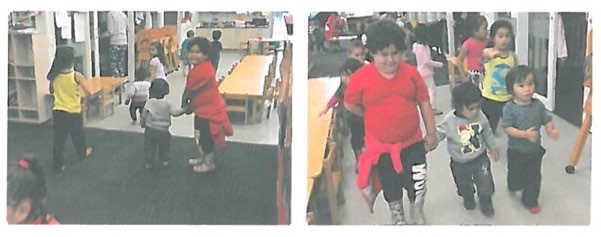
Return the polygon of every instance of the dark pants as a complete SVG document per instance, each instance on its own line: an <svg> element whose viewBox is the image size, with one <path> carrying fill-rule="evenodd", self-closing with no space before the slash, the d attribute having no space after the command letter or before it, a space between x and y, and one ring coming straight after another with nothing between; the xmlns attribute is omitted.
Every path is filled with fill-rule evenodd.
<svg viewBox="0 0 601 237"><path fill-rule="evenodd" d="M129 112L130 110L130 117L131 117L133 121L137 121L136 110L137 110L141 118L143 111L143 109L146 103L145 101L141 102L132 102L130 105Z"/></svg>
<svg viewBox="0 0 601 237"><path fill-rule="evenodd" d="M522 203L528 208L538 206L538 199L540 192L542 175L541 171L542 159L545 152L545 149L541 147L540 150L532 153L525 153L520 151L509 149L507 153L508 161L508 169L507 180L509 191L515 191L523 189L522 198Z"/></svg>
<svg viewBox="0 0 601 237"><path fill-rule="evenodd" d="M145 164L152 164L154 157L158 155L158 159L163 162L169 160L168 155L169 157L171 134L169 131L150 128L146 128L145 131L144 149L145 159Z"/></svg>
<svg viewBox="0 0 601 237"><path fill-rule="evenodd" d="M127 45L111 45L110 48L110 68L112 76L117 77L124 77L126 73L127 53Z"/></svg>
<svg viewBox="0 0 601 237"><path fill-rule="evenodd" d="M199 131L200 135L197 138L197 143L201 146L202 150L205 154L212 153L214 150L214 143L210 129L210 123L208 119L200 118L196 116L195 115L194 124L194 129Z"/></svg>
<svg viewBox="0 0 601 237"><path fill-rule="evenodd" d="M403 165L403 172L398 173L394 170L391 158L390 153L385 153L380 155L378 164L376 166L380 176L385 199L388 202L401 200L403 195L403 189L407 190L408 196L411 202L423 202L426 190L426 170L426 166L424 142L420 141L406 148L401 151L401 157Z"/></svg>
<svg viewBox="0 0 601 237"><path fill-rule="evenodd" d="M80 159L84 159L86 155L86 139L83 127L83 119L81 113L70 113L58 110L53 110L53 151L55 168L59 168L63 166L64 163L63 154L65 143L68 135L70 135L76 152Z"/></svg>
<svg viewBox="0 0 601 237"><path fill-rule="evenodd" d="M489 121L492 130L495 135L496 133L497 126L502 116L503 109L504 105L507 102L500 102L484 98L481 105L482 109L482 111L486 116Z"/></svg>
<svg viewBox="0 0 601 237"><path fill-rule="evenodd" d="M365 147L364 136L365 138L365 129L364 124L362 120L357 120L349 119L347 120L350 131L351 136L350 140L351 144L353 150L359 150Z"/></svg>
<svg viewBox="0 0 601 237"><path fill-rule="evenodd" d="M461 163L451 160L450 166L455 183L456 183L458 195L464 197L469 197L473 196L475 192L474 185L475 183L479 197L491 196L494 192L494 182L491 171L491 163L485 152L476 159L466 163Z"/></svg>

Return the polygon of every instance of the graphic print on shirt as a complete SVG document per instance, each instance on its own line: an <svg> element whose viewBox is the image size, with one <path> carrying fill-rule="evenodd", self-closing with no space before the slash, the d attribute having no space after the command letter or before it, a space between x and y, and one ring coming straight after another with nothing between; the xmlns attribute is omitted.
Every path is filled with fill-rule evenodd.
<svg viewBox="0 0 601 237"><path fill-rule="evenodd" d="M460 138L461 150L462 153L465 154L478 152L482 146L480 138L480 135L482 131L482 126L478 123L471 123L469 124L465 124L459 125L457 131Z"/></svg>
<svg viewBox="0 0 601 237"><path fill-rule="evenodd" d="M500 94L508 94L505 84L505 78L508 72L510 71L511 67L510 65L503 63L502 63L495 66L493 71L492 72L491 77L493 80L491 86L491 90L493 95Z"/></svg>

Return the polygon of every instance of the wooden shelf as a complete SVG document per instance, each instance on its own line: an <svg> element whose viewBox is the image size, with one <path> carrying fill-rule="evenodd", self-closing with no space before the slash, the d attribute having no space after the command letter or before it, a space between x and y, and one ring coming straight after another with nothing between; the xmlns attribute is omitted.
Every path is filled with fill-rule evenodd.
<svg viewBox="0 0 601 237"><path fill-rule="evenodd" d="M36 79L31 77L23 77L9 76L9 80L13 80L26 81L30 81L35 82Z"/></svg>

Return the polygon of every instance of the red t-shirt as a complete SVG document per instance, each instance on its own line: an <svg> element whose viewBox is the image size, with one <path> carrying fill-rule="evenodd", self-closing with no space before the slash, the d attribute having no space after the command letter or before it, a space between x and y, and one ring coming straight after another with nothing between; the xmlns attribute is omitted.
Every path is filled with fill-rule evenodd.
<svg viewBox="0 0 601 237"><path fill-rule="evenodd" d="M484 68L483 69L482 53L487 44L487 40L478 40L474 38L471 37L464 41L462 48L463 47L467 49L468 69L471 70L475 70L481 72L483 72Z"/></svg>
<svg viewBox="0 0 601 237"><path fill-rule="evenodd" d="M215 78L215 72L211 62L208 60L194 66L190 71L187 77L185 90L195 90L201 88L202 89L194 95L191 101L191 105L196 116L202 118L209 118L214 114L214 110L226 106L220 94L218 88L218 84Z"/></svg>
<svg viewBox="0 0 601 237"><path fill-rule="evenodd" d="M364 118L365 128L366 132L383 142L390 143L400 142L410 138L417 133L421 133L418 109L417 108L417 101L429 101L429 94L426 86L418 71L412 66L405 63L401 63L394 78L390 79L386 79L378 72L373 63L361 67L350 77L349 84L345 92L344 102L351 104L362 104L365 109Z"/></svg>

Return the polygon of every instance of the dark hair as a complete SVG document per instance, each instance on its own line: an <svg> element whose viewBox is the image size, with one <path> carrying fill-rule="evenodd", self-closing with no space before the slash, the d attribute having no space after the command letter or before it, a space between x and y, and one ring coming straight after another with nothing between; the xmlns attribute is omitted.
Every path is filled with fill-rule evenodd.
<svg viewBox="0 0 601 237"><path fill-rule="evenodd" d="M490 29L490 36L489 34L490 41L488 46L486 47L490 47L494 46L494 39L496 34L499 29L503 28L507 28L509 32L509 37L511 38L511 42L509 46L512 51L514 49L515 39L515 35L514 33L512 24L508 21L504 20L496 20L492 25Z"/></svg>
<svg viewBox="0 0 601 237"><path fill-rule="evenodd" d="M474 32L478 31L480 27L483 23L488 23L486 18L484 16L480 15L472 15L467 18L466 26L470 37L471 36L472 36Z"/></svg>
<svg viewBox="0 0 601 237"><path fill-rule="evenodd" d="M166 65L165 55L163 45L159 42L152 42L150 46L155 48L157 51L157 55L152 57L158 57L159 60L163 66Z"/></svg>
<svg viewBox="0 0 601 237"><path fill-rule="evenodd" d="M353 58L347 58L341 67L340 71L342 75L343 73L349 75L353 73L363 66L363 63Z"/></svg>
<svg viewBox="0 0 601 237"><path fill-rule="evenodd" d="M16 161L9 161L7 167L8 171L7 176L7 204L14 208L18 206L20 202L26 199L31 199L31 209L29 214L25 220L28 223L32 222L36 217L40 217L42 224L47 224L46 217L46 199L47 193L45 175L41 166L32 154L26 154Z"/></svg>
<svg viewBox="0 0 601 237"><path fill-rule="evenodd" d="M391 44L395 46L398 51L401 52L406 50L405 39L405 35L403 31L395 22L388 20L380 20L375 22L368 27L367 34L367 39L366 46L369 51L374 53L374 54L383 49L390 46Z"/></svg>
<svg viewBox="0 0 601 237"><path fill-rule="evenodd" d="M347 50L349 53L356 48L359 48L364 49L365 47L362 42L361 39L352 39L349 44Z"/></svg>
<svg viewBox="0 0 601 237"><path fill-rule="evenodd" d="M186 35L189 39L189 37L193 37L195 34L196 33L192 30L188 30L190 31L187 31Z"/></svg>
<svg viewBox="0 0 601 237"><path fill-rule="evenodd" d="M149 73L147 69L143 67L138 67L140 68L136 68L135 73L135 81L142 81L148 77L149 75Z"/></svg>
<svg viewBox="0 0 601 237"><path fill-rule="evenodd" d="M508 92L512 95L514 95L514 93L513 88L514 84L519 83L525 80L526 77L531 74L534 76L533 70L529 67L525 65L519 65L508 72L505 78L505 85ZM534 81L536 87L538 83L537 83L536 79Z"/></svg>
<svg viewBox="0 0 601 237"><path fill-rule="evenodd" d="M52 65L47 75L47 80L53 80L64 70L70 68L74 66L75 51L73 47L69 46L60 46L57 47Z"/></svg>
<svg viewBox="0 0 601 237"><path fill-rule="evenodd" d="M466 83L462 83L458 85L453 89L452 94L452 105L455 110L459 113L463 113L463 106L468 106L471 104L479 102L482 100L481 92L477 85L473 83L467 82Z"/></svg>
<svg viewBox="0 0 601 237"><path fill-rule="evenodd" d="M416 41L420 44L427 45L429 44L429 31L428 27L424 24L423 23L419 23L416 27L414 31Z"/></svg>
<svg viewBox="0 0 601 237"><path fill-rule="evenodd" d="M150 98L163 99L170 91L169 85L167 81L161 78L158 78L153 80L149 89L149 96Z"/></svg>
<svg viewBox="0 0 601 237"><path fill-rule="evenodd" d="M188 51L191 51L191 48L194 46L198 46L199 50L210 60L209 55L210 47L210 43L207 38L201 37L195 37L191 39L190 39L188 43Z"/></svg>
<svg viewBox="0 0 601 237"><path fill-rule="evenodd" d="M219 30L213 30L212 32L212 36L213 40L219 40L221 38L222 32Z"/></svg>

